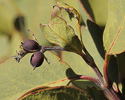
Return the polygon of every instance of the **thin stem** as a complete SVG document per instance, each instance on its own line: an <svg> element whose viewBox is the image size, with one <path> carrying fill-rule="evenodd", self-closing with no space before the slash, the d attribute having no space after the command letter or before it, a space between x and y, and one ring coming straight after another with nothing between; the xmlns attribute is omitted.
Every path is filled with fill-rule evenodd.
<svg viewBox="0 0 125 100"><path fill-rule="evenodd" d="M93 82L99 86L101 86L100 81L97 79L93 77L85 75L81 75L83 76L80 76L80 79L88 80Z"/></svg>
<svg viewBox="0 0 125 100"><path fill-rule="evenodd" d="M43 52L48 51L67 51L65 49L59 46L41 46L41 50L39 50Z"/></svg>
<svg viewBox="0 0 125 100"><path fill-rule="evenodd" d="M84 80L88 80L93 82L99 86L100 88L101 86L101 84L99 80L93 77L85 75L78 75L76 76L68 79L72 80L66 85L69 85L72 81L80 79Z"/></svg>
<svg viewBox="0 0 125 100"><path fill-rule="evenodd" d="M98 77L100 81L102 86L104 86L105 83L104 82L102 73L100 71L95 63L94 62L92 66L91 66L94 71Z"/></svg>
<svg viewBox="0 0 125 100"><path fill-rule="evenodd" d="M94 71L98 77L100 81L102 86L104 86L104 83L103 76L98 68L95 63L93 59L91 59L93 60L89 59L84 53L81 55L85 62L90 66L91 66L91 67Z"/></svg>
<svg viewBox="0 0 125 100"><path fill-rule="evenodd" d="M28 29L27 31L31 33L34 40L37 41L36 37L35 36L32 31Z"/></svg>

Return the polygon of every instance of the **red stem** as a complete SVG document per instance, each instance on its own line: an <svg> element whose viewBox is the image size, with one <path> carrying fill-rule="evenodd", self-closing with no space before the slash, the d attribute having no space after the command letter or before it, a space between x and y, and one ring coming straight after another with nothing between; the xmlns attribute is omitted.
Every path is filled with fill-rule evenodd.
<svg viewBox="0 0 125 100"><path fill-rule="evenodd" d="M101 84L99 80L93 77L85 75L83 75L79 78L82 79L91 81L95 83L99 86L101 86Z"/></svg>
<svg viewBox="0 0 125 100"><path fill-rule="evenodd" d="M69 78L71 81L66 85L69 85L72 81L80 79L84 80L88 80L93 82L99 86L100 88L101 86L101 84L99 80L93 77L85 75L77 75L77 76Z"/></svg>
<svg viewBox="0 0 125 100"><path fill-rule="evenodd" d="M105 87L111 87L112 84L110 83L112 83L109 77L108 71L108 67L111 56L106 54L105 56L105 60L104 64L103 71L105 82L106 82Z"/></svg>

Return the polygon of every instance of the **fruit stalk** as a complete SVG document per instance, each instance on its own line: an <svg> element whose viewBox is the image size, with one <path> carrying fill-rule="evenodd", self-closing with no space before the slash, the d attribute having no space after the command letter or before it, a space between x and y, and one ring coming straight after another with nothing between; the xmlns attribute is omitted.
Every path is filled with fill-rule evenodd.
<svg viewBox="0 0 125 100"><path fill-rule="evenodd" d="M41 46L41 51L40 49L41 52L50 51L67 51L65 49L59 46Z"/></svg>

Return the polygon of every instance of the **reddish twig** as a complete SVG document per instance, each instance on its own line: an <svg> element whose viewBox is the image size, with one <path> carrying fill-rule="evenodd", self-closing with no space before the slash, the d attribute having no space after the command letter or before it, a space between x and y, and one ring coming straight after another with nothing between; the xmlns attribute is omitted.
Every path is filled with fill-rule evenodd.
<svg viewBox="0 0 125 100"><path fill-rule="evenodd" d="M105 60L104 64L103 71L105 82L106 82L105 87L110 87L112 85L111 82L110 77L109 79L108 69L109 61L111 57L111 56L106 54L105 56Z"/></svg>

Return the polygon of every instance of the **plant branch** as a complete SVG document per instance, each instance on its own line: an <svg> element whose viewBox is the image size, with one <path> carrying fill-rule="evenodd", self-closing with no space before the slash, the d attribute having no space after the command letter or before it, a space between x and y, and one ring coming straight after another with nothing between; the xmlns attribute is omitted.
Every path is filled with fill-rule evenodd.
<svg viewBox="0 0 125 100"><path fill-rule="evenodd" d="M80 79L92 81L93 82L99 86L101 86L101 84L99 80L93 77L85 75L81 75L80 78Z"/></svg>
<svg viewBox="0 0 125 100"><path fill-rule="evenodd" d="M95 63L94 62L92 66L91 66L94 71L98 77L100 81L102 86L104 86L105 83L104 82L102 73L100 71Z"/></svg>
<svg viewBox="0 0 125 100"><path fill-rule="evenodd" d="M105 87L104 89L106 93L107 94L109 99L112 100L125 100L122 95L120 95L116 92L114 91L112 87L109 88Z"/></svg>
<svg viewBox="0 0 125 100"><path fill-rule="evenodd" d="M103 76L98 68L95 63L92 57L90 58L92 59L88 59L91 57L89 57L83 53L82 54L81 56L88 65L91 66L91 67L94 71L98 77L100 82L101 82L101 85L104 86L104 83Z"/></svg>

